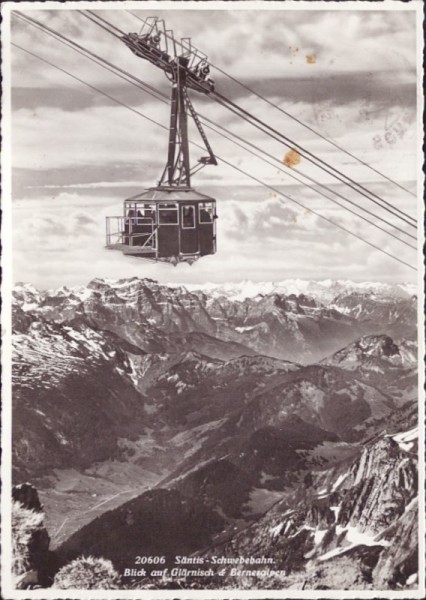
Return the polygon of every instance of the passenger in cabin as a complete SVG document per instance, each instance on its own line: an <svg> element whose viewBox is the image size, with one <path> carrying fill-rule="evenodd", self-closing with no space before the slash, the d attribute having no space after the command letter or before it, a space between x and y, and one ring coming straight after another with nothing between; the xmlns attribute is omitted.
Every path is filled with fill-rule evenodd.
<svg viewBox="0 0 426 600"><path fill-rule="evenodd" d="M131 222L133 225L138 224L142 222L142 220L141 220L143 216L140 210L135 211L137 210L130 208L132 209L129 209L127 214L126 223L127 224Z"/></svg>
<svg viewBox="0 0 426 600"><path fill-rule="evenodd" d="M194 216L195 212L194 207L190 206L186 207L183 207L182 215L183 219L183 227L186 228L191 228L195 227Z"/></svg>
<svg viewBox="0 0 426 600"><path fill-rule="evenodd" d="M206 209L202 207L201 206L200 213L200 222L203 223L211 223L213 219L212 218L212 214Z"/></svg>
<svg viewBox="0 0 426 600"><path fill-rule="evenodd" d="M145 222L151 223L151 221L154 222L155 220L155 213L152 209L148 208L145 208L144 213Z"/></svg>
<svg viewBox="0 0 426 600"><path fill-rule="evenodd" d="M169 224L178 225L178 211L176 207L171 206L167 207L161 207L159 211L159 224Z"/></svg>

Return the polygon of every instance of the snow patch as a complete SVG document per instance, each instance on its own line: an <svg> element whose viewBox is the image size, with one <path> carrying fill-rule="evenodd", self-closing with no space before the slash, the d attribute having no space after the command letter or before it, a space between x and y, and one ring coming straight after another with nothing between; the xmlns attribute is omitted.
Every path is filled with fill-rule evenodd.
<svg viewBox="0 0 426 600"><path fill-rule="evenodd" d="M346 530L346 538L353 546L360 545L364 545L371 546L376 545L389 546L390 542L383 540L376 540L377 535L372 535L365 532L361 532L355 526L347 525Z"/></svg>
<svg viewBox="0 0 426 600"><path fill-rule="evenodd" d="M273 491L260 488L254 488L250 493L250 498L248 502L248 511L251 513L259 513L266 512L270 508L277 502L282 499L283 492Z"/></svg>
<svg viewBox="0 0 426 600"><path fill-rule="evenodd" d="M272 537L277 537L281 532L283 528L284 524L285 523L281 523L276 526L270 529L270 534L271 532Z"/></svg>
<svg viewBox="0 0 426 600"><path fill-rule="evenodd" d="M36 303L32 303L24 302L21 306L22 310L25 312L36 309L38 306L38 304Z"/></svg>
<svg viewBox="0 0 426 600"><path fill-rule="evenodd" d="M336 532L338 535L345 532L346 534L345 539L349 542L349 546L340 546L326 553L318 558L319 561L324 561L344 553L360 545L369 546L378 546L389 547L390 542L383 540L376 540L377 535L372 535L368 533L359 531L356 527L349 525L345 527L337 527Z"/></svg>
<svg viewBox="0 0 426 600"><path fill-rule="evenodd" d="M416 583L417 583L418 579L418 574L416 573L414 573L408 577L406 581L406 585L412 585Z"/></svg>
<svg viewBox="0 0 426 600"><path fill-rule="evenodd" d="M260 475L260 483L263 484L267 482L268 481L276 479L276 476L271 475L263 471L262 471ZM241 421L241 418L240 419Z"/></svg>
<svg viewBox="0 0 426 600"><path fill-rule="evenodd" d="M334 513L335 521L337 523L339 515L341 508L341 506L330 506L330 510Z"/></svg>
<svg viewBox="0 0 426 600"><path fill-rule="evenodd" d="M347 477L349 473L347 471L346 473L339 475L338 479L335 482L332 488L332 492L336 491L342 483Z"/></svg>
<svg viewBox="0 0 426 600"><path fill-rule="evenodd" d="M388 436L392 438L399 446L403 450L408 452L415 446L415 442L418 438L418 426L408 431Z"/></svg>
<svg viewBox="0 0 426 600"><path fill-rule="evenodd" d="M317 545L321 543L324 537L328 531L328 529L322 529L324 530L318 529L315 531L314 538L314 543Z"/></svg>

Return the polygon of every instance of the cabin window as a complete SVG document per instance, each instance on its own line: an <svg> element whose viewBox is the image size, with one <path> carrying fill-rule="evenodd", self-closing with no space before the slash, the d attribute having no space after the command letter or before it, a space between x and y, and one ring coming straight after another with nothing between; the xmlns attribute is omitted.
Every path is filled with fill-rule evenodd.
<svg viewBox="0 0 426 600"><path fill-rule="evenodd" d="M155 223L156 220L155 215L155 205L146 204L142 205L141 205L143 220L143 224L148 224Z"/></svg>
<svg viewBox="0 0 426 600"><path fill-rule="evenodd" d="M214 210L213 203L211 202L204 202L199 204L199 222L202 224L208 223L212 223L213 222L214 214Z"/></svg>
<svg viewBox="0 0 426 600"><path fill-rule="evenodd" d="M174 205L159 205L159 224L168 225L178 225L178 208Z"/></svg>
<svg viewBox="0 0 426 600"><path fill-rule="evenodd" d="M188 229L189 228L195 228L196 224L195 221L195 207L193 206L183 206L182 209L182 228Z"/></svg>
<svg viewBox="0 0 426 600"><path fill-rule="evenodd" d="M141 223L142 223L142 216L143 216L140 210L132 207L128 209L126 222L131 224L132 225L137 225Z"/></svg>

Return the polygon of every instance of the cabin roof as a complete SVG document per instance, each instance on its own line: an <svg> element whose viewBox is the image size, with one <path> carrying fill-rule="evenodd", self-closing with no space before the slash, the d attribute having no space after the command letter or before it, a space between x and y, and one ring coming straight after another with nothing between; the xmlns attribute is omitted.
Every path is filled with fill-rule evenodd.
<svg viewBox="0 0 426 600"><path fill-rule="evenodd" d="M136 195L126 199L128 201L165 201L169 202L180 201L212 201L215 199L190 188L162 187L157 187L153 188L150 188Z"/></svg>

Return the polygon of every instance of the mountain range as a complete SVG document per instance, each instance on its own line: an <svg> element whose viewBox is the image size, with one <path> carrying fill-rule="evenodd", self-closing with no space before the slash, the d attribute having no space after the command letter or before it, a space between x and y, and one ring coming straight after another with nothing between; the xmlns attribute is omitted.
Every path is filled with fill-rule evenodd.
<svg viewBox="0 0 426 600"><path fill-rule="evenodd" d="M134 278L116 281L96 279L81 288L41 291L28 284L18 284L13 291L13 475L16 485L28 481L36 485L45 508L47 527L59 565L87 552L110 559L121 574L136 554L164 554L171 569L176 554L197 556L208 565L214 555L229 557L255 555L269 556L280 574L265 577L237 575L193 581L183 577L178 585L190 587L310 587L373 589L406 589L416 584L416 438L417 412L416 299L409 285L393 286L344 282L297 282L194 287L161 285L151 280ZM162 583L135 579L123 583L142 587L174 585L166 577Z"/></svg>

